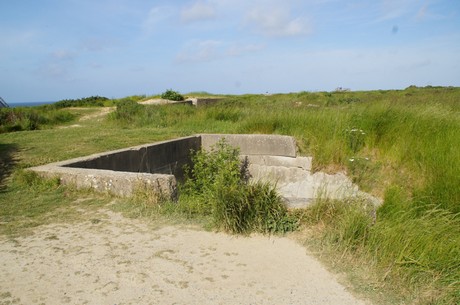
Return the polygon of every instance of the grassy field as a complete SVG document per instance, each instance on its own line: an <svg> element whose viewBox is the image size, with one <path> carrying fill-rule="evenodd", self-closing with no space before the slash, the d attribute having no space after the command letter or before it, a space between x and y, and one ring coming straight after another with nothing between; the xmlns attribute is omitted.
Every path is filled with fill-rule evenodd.
<svg viewBox="0 0 460 305"><path fill-rule="evenodd" d="M198 133L268 133L292 135L297 139L301 154L314 156L314 169L332 172L345 170L363 190L384 198L384 204L375 212L363 202L331 202L319 200L313 207L297 214L307 243L336 268L347 270L367 293L373 294L376 301L384 303L447 304L460 303L460 148L460 88L429 87L425 88L410 87L397 91L341 92L304 92L288 94L227 96L218 104L196 108L187 105L139 106L133 102L145 97L130 97L112 102L118 108L107 116L78 122L78 117L98 113L99 108L53 110L54 123L52 117L36 130L4 133L0 134L0 221L2 234L21 234L38 225L59 219L69 221L77 217L72 208L83 198L88 206L100 206L114 200L106 196L78 192L58 185L55 181L42 181L25 173L21 169L32 166L108 150ZM141 203L147 198L138 197L117 207L134 215L177 214L171 206L160 208Z"/></svg>

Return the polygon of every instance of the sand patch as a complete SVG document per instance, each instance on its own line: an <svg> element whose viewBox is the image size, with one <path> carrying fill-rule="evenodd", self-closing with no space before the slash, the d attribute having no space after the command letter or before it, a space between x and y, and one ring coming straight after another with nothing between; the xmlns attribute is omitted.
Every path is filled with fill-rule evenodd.
<svg viewBox="0 0 460 305"><path fill-rule="evenodd" d="M269 237L263 236L242 237L177 226L153 228L139 220L128 219L116 213L106 210L101 210L97 213L89 215L87 221L76 224L56 224L39 227L33 235L12 240L1 237L0 242L0 304L15 302L19 304L261 304L365 304L348 293L320 263L306 253L306 249L288 238Z"/></svg>

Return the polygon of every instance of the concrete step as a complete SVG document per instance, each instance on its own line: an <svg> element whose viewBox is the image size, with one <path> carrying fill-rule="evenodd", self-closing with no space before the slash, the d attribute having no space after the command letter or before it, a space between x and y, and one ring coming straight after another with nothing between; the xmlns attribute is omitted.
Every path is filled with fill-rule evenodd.
<svg viewBox="0 0 460 305"><path fill-rule="evenodd" d="M248 160L249 164L253 164L267 166L277 166L293 168L299 168L307 171L311 171L312 165L312 157L292 157L280 156L258 155L243 155L242 158Z"/></svg>
<svg viewBox="0 0 460 305"><path fill-rule="evenodd" d="M291 160L280 160L268 158L261 158L256 160L258 164L250 163L249 168L252 181L259 181L273 183L283 198L288 198L287 202L288 206L296 207L300 206L304 207L312 202L313 198L343 199L351 197L356 197L359 191L357 186L353 184L351 180L344 173L330 174L319 172L313 174L308 170L302 168L309 168L307 167L268 166L263 164L281 164L285 165L294 164L305 164L306 160L299 160L295 161Z"/></svg>

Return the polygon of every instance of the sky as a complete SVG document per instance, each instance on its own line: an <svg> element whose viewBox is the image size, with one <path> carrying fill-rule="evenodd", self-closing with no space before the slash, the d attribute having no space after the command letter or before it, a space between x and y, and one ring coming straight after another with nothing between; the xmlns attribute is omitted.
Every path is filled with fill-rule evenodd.
<svg viewBox="0 0 460 305"><path fill-rule="evenodd" d="M403 89L411 85L422 86L460 86L460 0L277 0L168 0L0 0L0 95L7 103L45 101L53 101L97 95L112 98L118 98L133 95L154 95L171 89L184 93L203 91L217 94L272 93L332 91L339 87L355 90Z"/></svg>

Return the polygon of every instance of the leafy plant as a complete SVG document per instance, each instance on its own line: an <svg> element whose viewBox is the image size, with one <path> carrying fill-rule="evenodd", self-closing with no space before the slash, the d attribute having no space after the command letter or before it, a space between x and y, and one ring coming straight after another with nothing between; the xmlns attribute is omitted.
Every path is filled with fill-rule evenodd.
<svg viewBox="0 0 460 305"><path fill-rule="evenodd" d="M173 89L169 89L162 93L160 98L175 101L181 101L185 99L181 94L177 92L172 90Z"/></svg>
<svg viewBox="0 0 460 305"><path fill-rule="evenodd" d="M238 149L232 147L223 140L217 143L209 152L202 150L195 153L192 158L194 166L186 168L186 179L182 191L188 196L201 199L203 205L197 208L194 204L195 211L202 214L210 214L216 226L233 233L246 233L254 231L267 233L293 231L297 226L296 219L288 215L287 210L273 186L265 183L249 183L247 169L248 164L240 161ZM190 201L195 204L195 200Z"/></svg>
<svg viewBox="0 0 460 305"><path fill-rule="evenodd" d="M353 153L355 153L359 151L365 144L365 137L366 133L361 129L355 128L351 128L353 129L347 129L345 130L345 134L349 148Z"/></svg>

